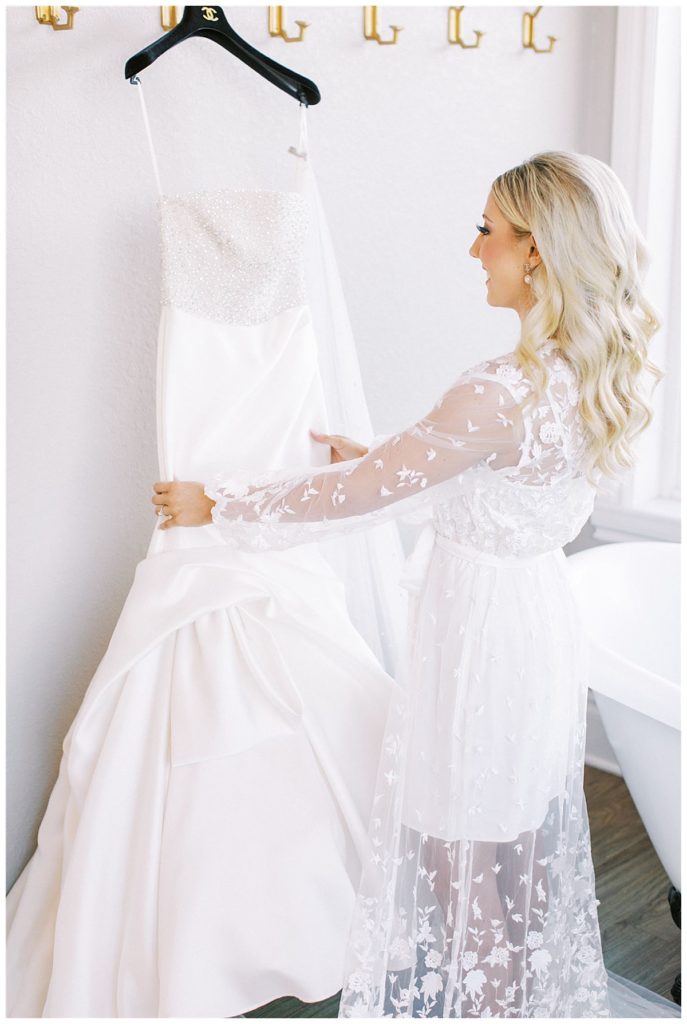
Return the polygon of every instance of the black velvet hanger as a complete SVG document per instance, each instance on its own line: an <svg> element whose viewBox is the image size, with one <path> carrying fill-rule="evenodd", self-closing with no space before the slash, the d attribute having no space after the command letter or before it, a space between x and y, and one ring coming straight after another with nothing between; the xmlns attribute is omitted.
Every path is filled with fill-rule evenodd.
<svg viewBox="0 0 687 1024"><path fill-rule="evenodd" d="M218 43L273 84L306 105L313 105L319 102L321 97L317 86L310 80L296 72L288 69L258 51L245 41L231 28L221 7L185 6L182 18L178 25L128 59L125 66L125 78L130 79L152 63L170 48L194 36L201 36Z"/></svg>

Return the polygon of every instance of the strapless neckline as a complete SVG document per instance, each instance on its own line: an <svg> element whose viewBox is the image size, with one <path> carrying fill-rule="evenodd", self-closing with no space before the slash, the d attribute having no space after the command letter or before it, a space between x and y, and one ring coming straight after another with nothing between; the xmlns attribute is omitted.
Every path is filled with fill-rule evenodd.
<svg viewBox="0 0 687 1024"><path fill-rule="evenodd" d="M222 195L248 195L252 196L263 195L289 197L296 197L304 202L303 192L295 190L226 187L217 189L193 190L170 193L163 193L159 195L157 201L158 205L170 201L199 198L207 198Z"/></svg>

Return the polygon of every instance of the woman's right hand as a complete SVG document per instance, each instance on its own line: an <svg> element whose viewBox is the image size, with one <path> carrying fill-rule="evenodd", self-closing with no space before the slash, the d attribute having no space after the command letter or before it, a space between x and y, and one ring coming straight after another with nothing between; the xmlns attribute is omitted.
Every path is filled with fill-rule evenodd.
<svg viewBox="0 0 687 1024"><path fill-rule="evenodd" d="M347 461L358 458L367 454L368 448L361 443L341 435L321 434L311 430L310 435L318 442L330 445L331 452L330 461L332 463Z"/></svg>

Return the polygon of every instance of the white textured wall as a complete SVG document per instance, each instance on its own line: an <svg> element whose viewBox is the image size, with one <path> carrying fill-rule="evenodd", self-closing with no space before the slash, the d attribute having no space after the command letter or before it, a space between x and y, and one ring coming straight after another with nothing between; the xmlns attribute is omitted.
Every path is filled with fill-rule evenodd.
<svg viewBox="0 0 687 1024"><path fill-rule="evenodd" d="M57 772L62 739L102 655L153 527L151 486L156 477L154 378L159 285L156 191L137 95L122 75L126 58L160 35L158 7L81 7L71 33L38 26L31 6L8 8L8 705L8 875L11 882L35 845L35 831ZM362 40L362 7L287 8L289 20L302 16L313 23L303 45L268 38L266 7L230 7L232 25L258 48L316 80L323 102L310 112L311 147L339 258L376 431L398 428L423 413L449 377L478 359L508 350L518 336L516 314L486 307L483 270L467 254L493 176L538 150L564 147L608 159L616 9L608 7L546 7L538 18L538 32L559 37L554 55L538 55L521 49L521 8L466 8L464 29L485 31L481 49L464 51L446 43L447 7L383 7L379 19L404 25L398 46L385 48ZM298 105L210 41L196 38L166 54L142 75L166 191L235 186L289 187L293 161L285 149L296 140Z"/></svg>

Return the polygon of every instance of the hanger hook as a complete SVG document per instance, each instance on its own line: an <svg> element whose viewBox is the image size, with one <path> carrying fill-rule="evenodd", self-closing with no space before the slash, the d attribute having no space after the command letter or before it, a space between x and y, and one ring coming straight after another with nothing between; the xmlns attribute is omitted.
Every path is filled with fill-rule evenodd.
<svg viewBox="0 0 687 1024"><path fill-rule="evenodd" d="M160 20L163 30L168 31L175 27L178 22L177 9L176 5L160 6Z"/></svg>
<svg viewBox="0 0 687 1024"><path fill-rule="evenodd" d="M295 23L299 28L299 34L296 36L289 36L284 26L284 8L282 5L268 6L268 30L270 35L274 37L280 37L287 43L303 41L306 29L310 26L310 23L300 20L296 20Z"/></svg>
<svg viewBox="0 0 687 1024"><path fill-rule="evenodd" d="M449 18L448 39L451 44L457 44L466 49L473 48L478 48L485 33L475 29L475 42L468 44L462 38L460 28L460 17L465 6L459 6L457 7L449 7Z"/></svg>
<svg viewBox="0 0 687 1024"><path fill-rule="evenodd" d="M538 53L552 53L557 37L548 35L549 43L548 48L541 48L536 45L534 40L535 20L542 8L541 4L532 12L525 12L523 16L523 48L529 48Z"/></svg>
<svg viewBox="0 0 687 1024"><path fill-rule="evenodd" d="M364 6L364 37L368 40L373 40L382 45L396 45L399 32L403 30L403 26L390 25L393 34L391 39L383 40L380 35L378 27L378 7L373 5Z"/></svg>
<svg viewBox="0 0 687 1024"><path fill-rule="evenodd" d="M39 24L49 24L55 30L68 30L73 28L74 19L75 13L79 11L79 7L73 6L61 6L66 15L67 19L64 23L59 23L60 9L58 6L35 6L35 15Z"/></svg>

